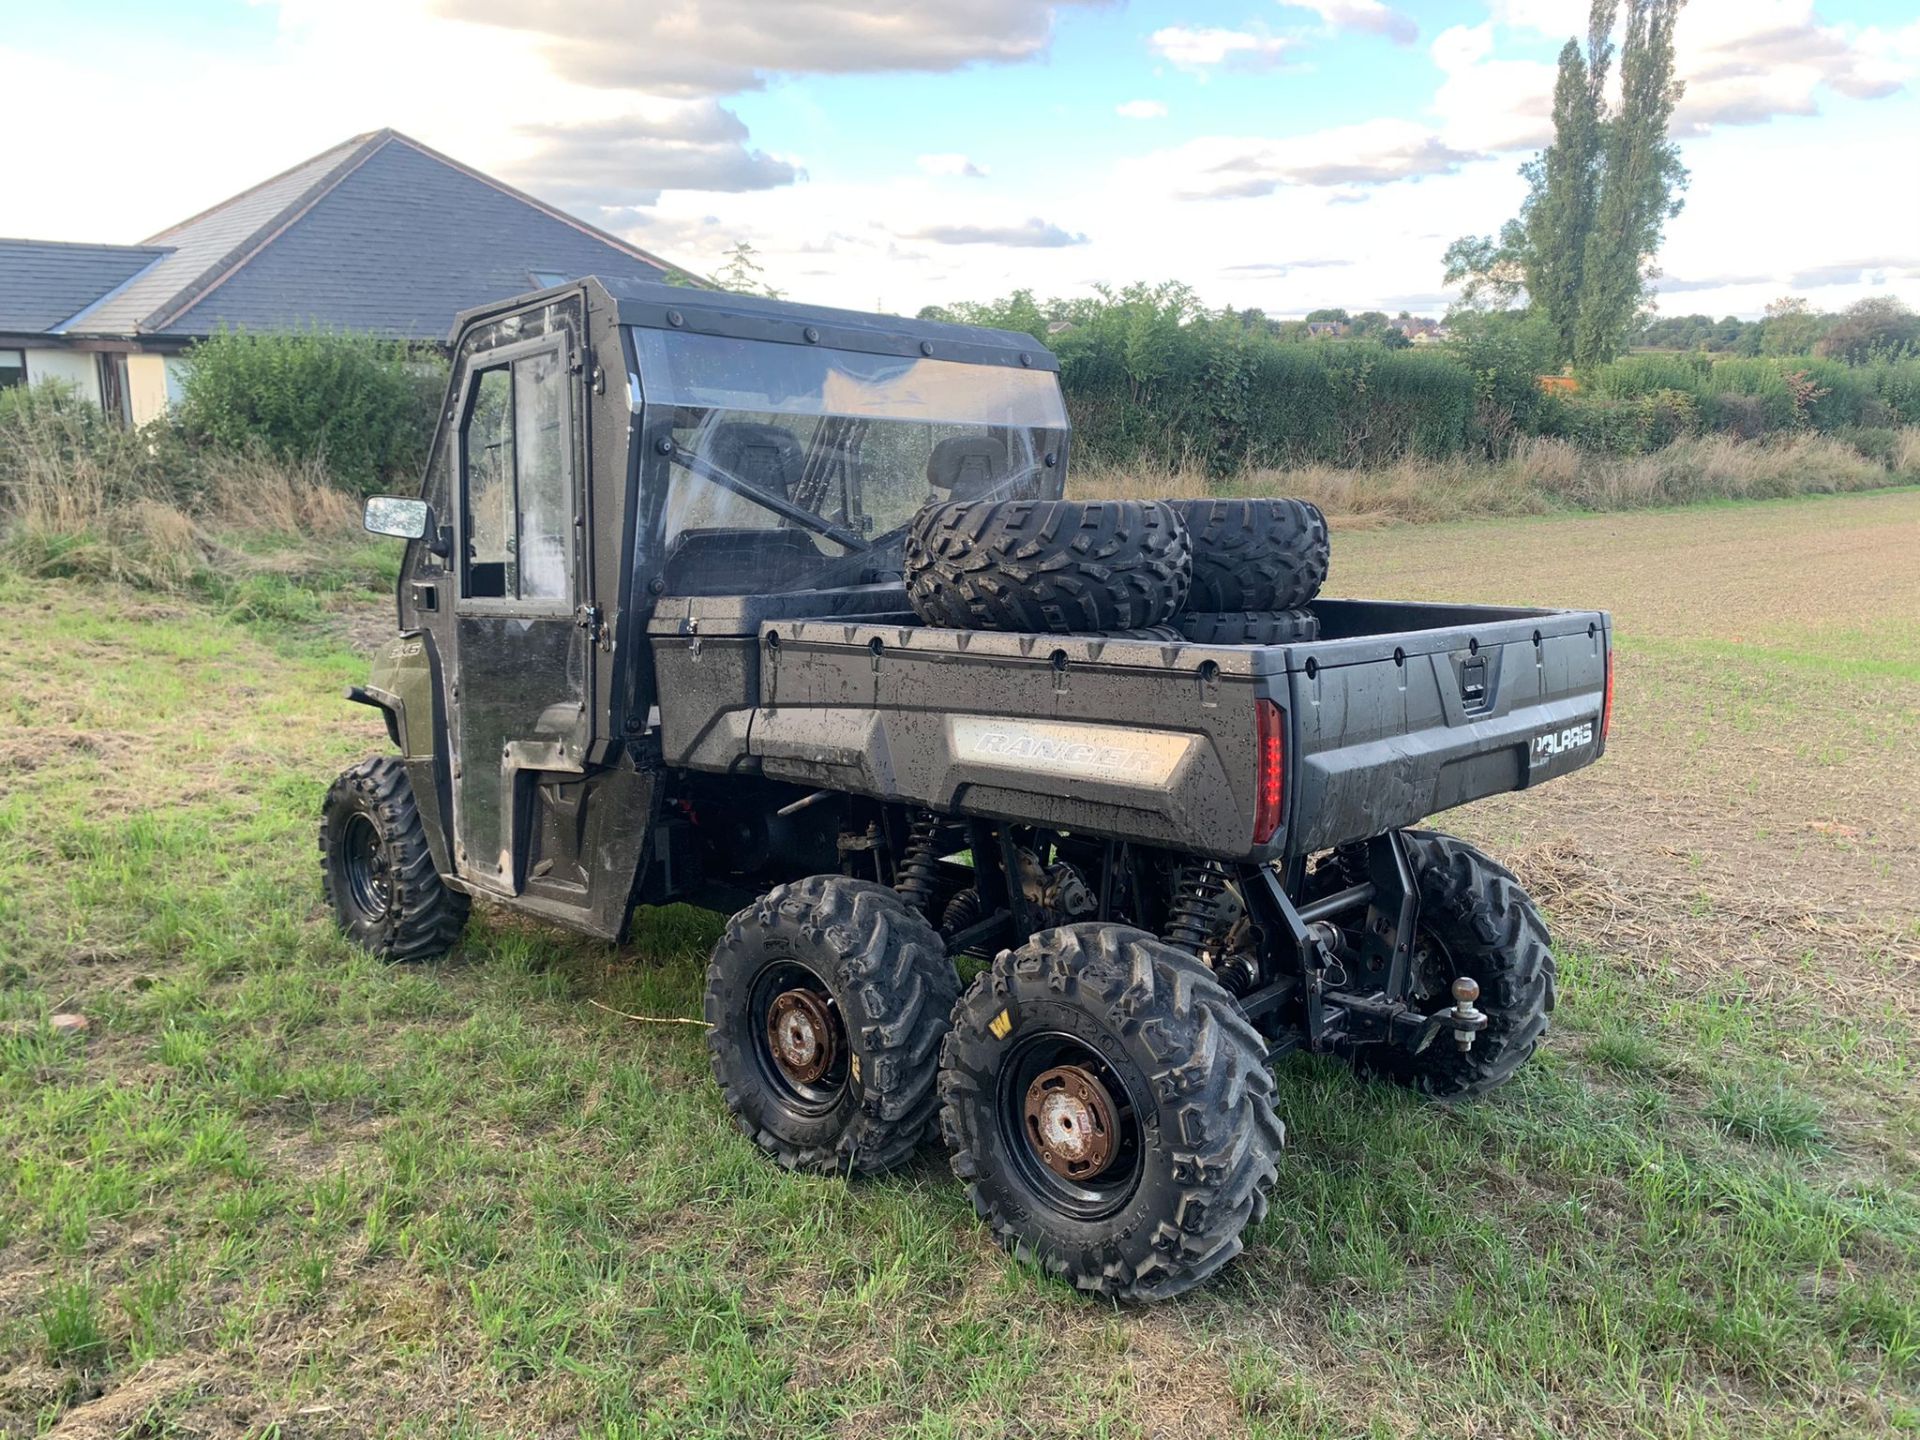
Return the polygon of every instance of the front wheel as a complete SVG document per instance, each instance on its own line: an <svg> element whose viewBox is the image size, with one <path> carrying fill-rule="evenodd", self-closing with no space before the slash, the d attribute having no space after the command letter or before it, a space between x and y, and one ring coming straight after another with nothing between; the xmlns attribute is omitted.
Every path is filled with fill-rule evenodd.
<svg viewBox="0 0 1920 1440"><path fill-rule="evenodd" d="M379 958L397 962L423 961L443 955L454 946L469 916L470 900L444 884L433 862L422 819L404 763L394 756L367 758L338 776L324 800L319 835L324 893L344 934Z"/></svg>
<svg viewBox="0 0 1920 1440"><path fill-rule="evenodd" d="M1088 1291L1127 1301L1165 1300L1203 1282L1241 1250L1241 1232L1263 1216L1285 1130L1272 1108L1273 1086L1262 1041L1228 994L1199 960L1137 929L1089 922L1041 932L1018 951L1003 953L962 998L941 1055L942 1130L976 1210L1005 1248Z"/></svg>
<svg viewBox="0 0 1920 1440"><path fill-rule="evenodd" d="M1477 1096L1504 1084L1534 1052L1547 1032L1555 998L1556 971L1546 924L1534 902L1509 870L1464 841L1437 832L1407 831L1405 837L1420 901L1411 1002L1429 1015L1448 1005L1452 980L1469 976L1481 987L1477 1006L1488 1015L1488 1027L1463 1051L1445 1030L1418 1054L1386 1043L1359 1047L1352 1055L1357 1068L1442 1101Z"/></svg>

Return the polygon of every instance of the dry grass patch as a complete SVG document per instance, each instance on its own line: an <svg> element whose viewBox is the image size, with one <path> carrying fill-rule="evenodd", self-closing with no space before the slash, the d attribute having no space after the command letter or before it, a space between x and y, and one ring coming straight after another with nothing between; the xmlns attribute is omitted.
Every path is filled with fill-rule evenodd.
<svg viewBox="0 0 1920 1440"><path fill-rule="evenodd" d="M1580 449L1565 440L1523 437L1504 461L1404 459L1389 465L1359 470L1322 466L1280 470L1255 469L1219 479L1191 468L1165 474L1091 465L1072 471L1071 492L1082 496L1202 498L1212 494L1297 496L1314 502L1347 529L1389 522L1434 523L1461 519L1550 514L1570 509L1616 511L1689 504L1713 499L1754 499L1867 490L1920 482L1920 428L1910 427L1898 434L1891 466L1869 458L1837 438L1812 434L1745 442L1717 435L1687 438L1648 455L1610 456Z"/></svg>

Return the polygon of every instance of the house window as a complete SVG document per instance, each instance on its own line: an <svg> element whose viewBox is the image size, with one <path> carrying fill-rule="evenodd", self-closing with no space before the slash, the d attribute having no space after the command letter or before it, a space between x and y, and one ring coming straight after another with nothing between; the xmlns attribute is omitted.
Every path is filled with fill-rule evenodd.
<svg viewBox="0 0 1920 1440"><path fill-rule="evenodd" d="M15 349L0 349L0 390L25 385L27 378L24 351Z"/></svg>
<svg viewBox="0 0 1920 1440"><path fill-rule="evenodd" d="M545 351L481 373L475 381L463 434L465 474L465 596L475 599L499 599L564 603L571 594L573 491L572 443L565 364L559 351Z"/></svg>
<svg viewBox="0 0 1920 1440"><path fill-rule="evenodd" d="M570 277L563 272L536 270L529 273L535 289L544 289L556 287L566 284Z"/></svg>

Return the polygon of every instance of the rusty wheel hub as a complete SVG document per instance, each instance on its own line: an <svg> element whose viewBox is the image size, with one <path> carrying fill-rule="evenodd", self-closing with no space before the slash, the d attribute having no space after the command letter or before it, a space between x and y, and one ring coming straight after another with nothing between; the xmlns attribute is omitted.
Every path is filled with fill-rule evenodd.
<svg viewBox="0 0 1920 1440"><path fill-rule="evenodd" d="M1095 1075L1080 1066L1066 1065L1044 1071L1029 1086L1023 1107L1028 1136L1046 1167L1063 1178L1080 1182L1100 1174L1115 1157L1118 1130L1117 1109L1109 1092Z"/></svg>
<svg viewBox="0 0 1920 1440"><path fill-rule="evenodd" d="M820 1080L832 1066L839 1050L839 1026L825 998L812 990L796 987L775 997L768 1011L767 1034L771 1053L783 1073L796 1083L811 1084Z"/></svg>

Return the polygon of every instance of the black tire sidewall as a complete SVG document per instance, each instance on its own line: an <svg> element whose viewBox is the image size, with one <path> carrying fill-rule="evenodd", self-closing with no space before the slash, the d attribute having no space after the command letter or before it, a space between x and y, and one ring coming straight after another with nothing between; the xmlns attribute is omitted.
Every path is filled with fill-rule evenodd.
<svg viewBox="0 0 1920 1440"><path fill-rule="evenodd" d="M455 944L471 910L468 896L450 886L437 870L405 762L394 756L374 756L337 776L324 801L318 833L324 894L342 932L358 946L389 962L412 963L444 956ZM372 826L386 869L387 905L384 915L372 916L357 903L349 879L344 842L350 824L361 816Z"/></svg>
<svg viewBox="0 0 1920 1440"><path fill-rule="evenodd" d="M1201 1283L1240 1252L1242 1230L1261 1219L1286 1134L1275 1112L1265 1043L1201 961L1145 932L1127 926L1083 922L1037 933L1018 951L1001 953L956 1006L941 1060L942 1125L956 1175L968 1183L972 1205L1006 1249L1085 1290L1128 1301L1165 1300ZM1090 1051L1123 1089L1138 1115L1138 1172L1132 1190L1103 1213L1081 1216L1048 1196L1040 1157L1029 1147L1017 1161L1009 1147L1027 1144L1024 1124L1010 1119L1002 1129L1002 1088L1029 1080L1022 1042L1050 1033L1070 1037Z"/></svg>

